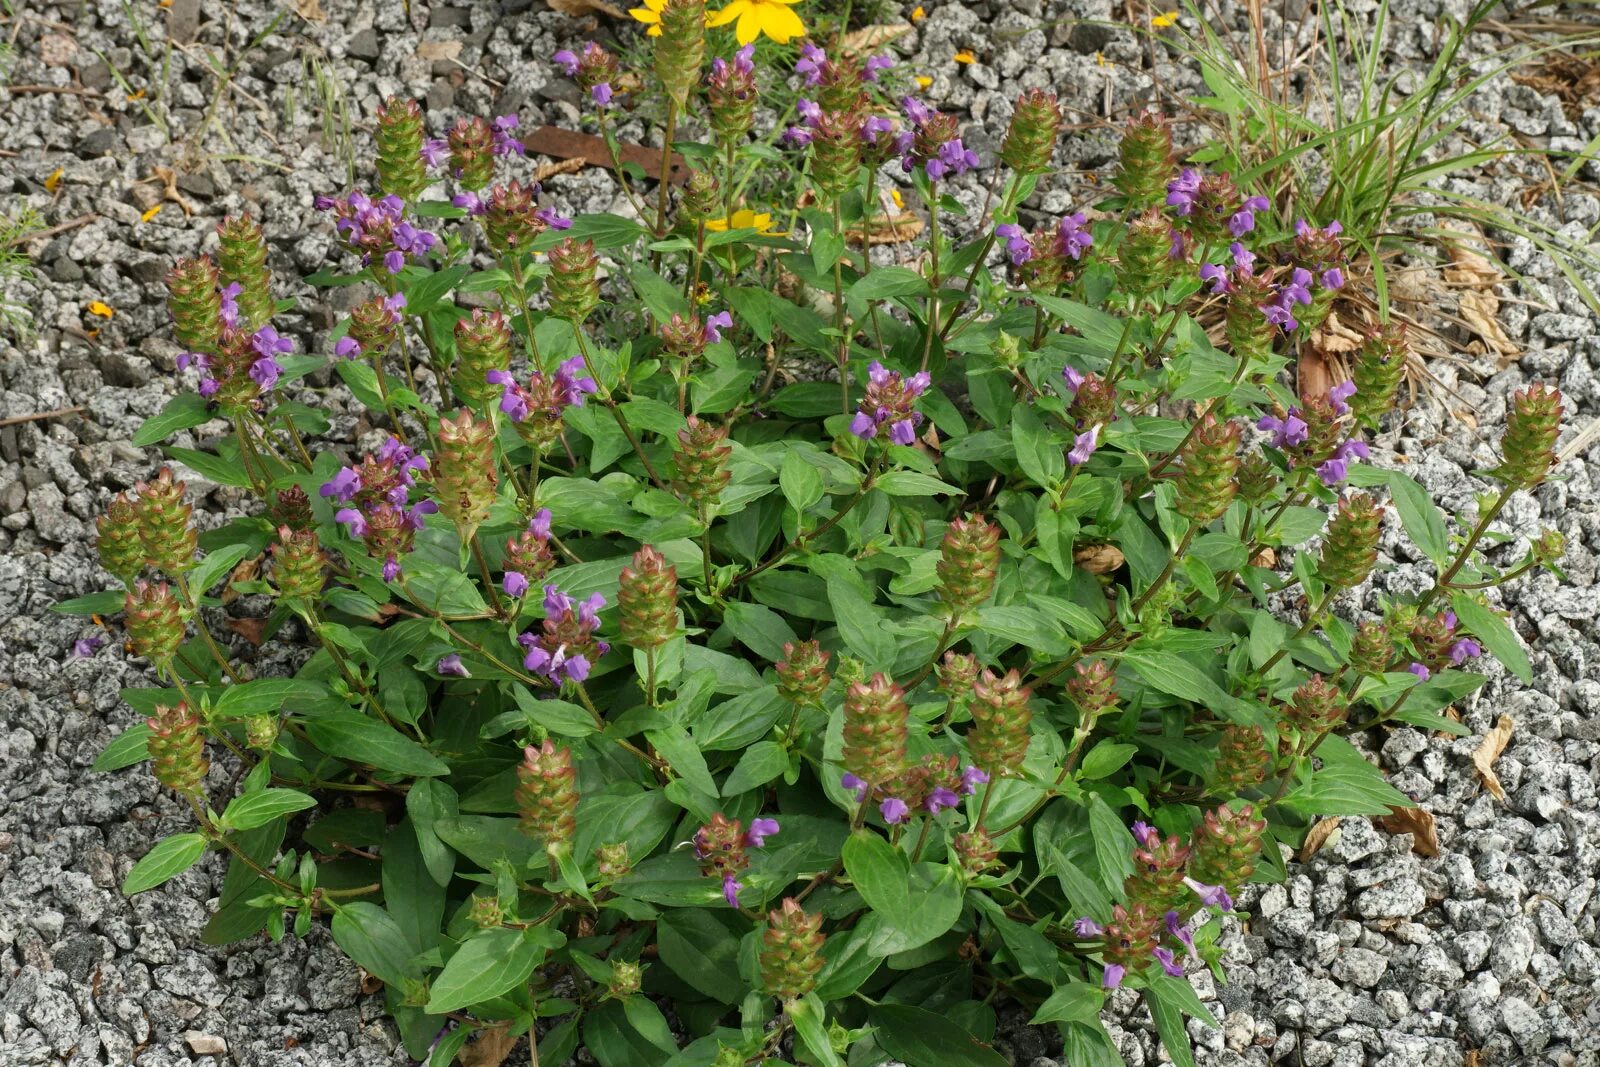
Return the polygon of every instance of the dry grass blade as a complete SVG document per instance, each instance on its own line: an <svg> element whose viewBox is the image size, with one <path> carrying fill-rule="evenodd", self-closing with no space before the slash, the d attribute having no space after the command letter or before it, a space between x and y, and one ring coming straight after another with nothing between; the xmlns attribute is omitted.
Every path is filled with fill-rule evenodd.
<svg viewBox="0 0 1600 1067"><path fill-rule="evenodd" d="M1321 820L1312 826L1308 832L1297 857L1301 863L1308 862L1310 858L1328 844L1338 830L1342 821L1341 817L1333 816Z"/></svg>
<svg viewBox="0 0 1600 1067"><path fill-rule="evenodd" d="M896 24L877 24L867 26L847 34L842 40L843 49L848 53L860 53L878 48L913 30L911 23L898 23Z"/></svg>
<svg viewBox="0 0 1600 1067"><path fill-rule="evenodd" d="M1391 834L1403 834L1408 833L1413 835L1413 852L1425 857L1436 857L1440 851L1434 817L1426 809L1420 807L1392 808L1390 814L1377 820L1378 827Z"/></svg>
<svg viewBox="0 0 1600 1067"><path fill-rule="evenodd" d="M543 182L553 177L568 174L576 173L586 166L588 161L585 157L580 156L541 165L535 169L532 179L535 182Z"/></svg>
<svg viewBox="0 0 1600 1067"><path fill-rule="evenodd" d="M1493 768L1494 763L1505 749L1512 735L1514 721L1510 715L1502 715L1472 755L1472 761L1488 791L1503 803L1506 799L1506 794Z"/></svg>
<svg viewBox="0 0 1600 1067"><path fill-rule="evenodd" d="M1569 119L1581 114L1587 102L1600 97L1600 60L1554 52L1535 71L1514 73L1510 77L1517 83L1532 88L1541 95L1555 95L1562 103L1564 112Z"/></svg>
<svg viewBox="0 0 1600 1067"><path fill-rule="evenodd" d="M847 230L847 239L858 246L864 239L868 245L892 244L913 239L923 232L925 224L919 216L909 213L897 215L880 215L871 219L865 227L857 226Z"/></svg>

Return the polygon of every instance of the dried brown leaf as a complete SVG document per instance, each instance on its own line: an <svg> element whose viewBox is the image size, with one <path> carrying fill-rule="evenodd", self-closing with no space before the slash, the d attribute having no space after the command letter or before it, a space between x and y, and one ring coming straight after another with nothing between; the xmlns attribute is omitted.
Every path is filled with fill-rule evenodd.
<svg viewBox="0 0 1600 1067"><path fill-rule="evenodd" d="M546 155L558 160L581 158L588 164L614 169L616 165L610 149L602 138L544 124L522 139L524 147L529 155ZM621 142L617 153L622 163L637 165L653 178L658 178L661 164L661 149ZM687 169L682 156L674 153L670 160L670 180L680 183L687 175Z"/></svg>
<svg viewBox="0 0 1600 1067"><path fill-rule="evenodd" d="M291 6L299 16L311 22L323 22L327 17L321 6L320 0L291 0Z"/></svg>
<svg viewBox="0 0 1600 1067"><path fill-rule="evenodd" d="M626 17L624 10L604 0L547 0L551 9L575 18L586 16L596 11L613 18L622 19Z"/></svg>
<svg viewBox="0 0 1600 1067"><path fill-rule="evenodd" d="M1254 566L1270 569L1277 565L1277 557L1275 551L1271 546L1265 546L1248 561Z"/></svg>
<svg viewBox="0 0 1600 1067"><path fill-rule="evenodd" d="M543 182L555 176L576 173L588 164L587 158L580 156L542 165L536 168L532 177L533 182Z"/></svg>
<svg viewBox="0 0 1600 1067"><path fill-rule="evenodd" d="M1326 357L1320 349L1313 345L1302 350L1297 363L1297 380L1300 396L1308 398L1325 397L1333 385Z"/></svg>
<svg viewBox="0 0 1600 1067"><path fill-rule="evenodd" d="M481 1030L478 1037L459 1054L460 1067L498 1067L511 1052L519 1039L509 1034L509 1027L503 1024Z"/></svg>
<svg viewBox="0 0 1600 1067"><path fill-rule="evenodd" d="M867 245L892 244L913 239L922 233L925 225L920 217L910 212L892 216L882 214L871 219L865 228L858 226L847 230L847 239L858 246L863 241L863 230Z"/></svg>
<svg viewBox="0 0 1600 1067"><path fill-rule="evenodd" d="M1489 792L1502 802L1506 801L1506 794L1493 768L1494 763L1505 749L1512 735L1514 721L1510 715L1501 715L1472 756L1473 763Z"/></svg>
<svg viewBox="0 0 1600 1067"><path fill-rule="evenodd" d="M895 24L875 24L864 27L846 35L842 41L843 50L848 53L859 53L874 50L910 32L913 28L909 22Z"/></svg>
<svg viewBox="0 0 1600 1067"><path fill-rule="evenodd" d="M1389 834L1413 834L1413 852L1425 857L1436 857L1440 851L1434 818L1429 811L1420 807L1392 808L1390 814L1377 820L1377 825Z"/></svg>
<svg viewBox="0 0 1600 1067"><path fill-rule="evenodd" d="M1313 335L1313 348L1329 354L1342 354L1354 351L1359 347L1363 339L1361 334L1344 323L1337 309L1330 311L1323 324Z"/></svg>
<svg viewBox="0 0 1600 1067"><path fill-rule="evenodd" d="M1426 269L1420 266L1412 266L1389 273L1389 291L1391 298L1409 303L1418 304L1436 303L1442 291Z"/></svg>
<svg viewBox="0 0 1600 1067"><path fill-rule="evenodd" d="M236 583L240 583L252 581L258 576L263 557L258 556L242 561L232 572L224 589L221 599L224 604L232 603L239 595L234 587Z"/></svg>
<svg viewBox="0 0 1600 1067"><path fill-rule="evenodd" d="M1466 291L1459 296L1458 309L1461 318L1500 358L1503 366L1520 359L1520 349L1505 331L1497 317L1499 301L1492 293L1481 291Z"/></svg>
<svg viewBox="0 0 1600 1067"><path fill-rule="evenodd" d="M1073 557L1074 564L1090 574L1103 574L1112 572L1122 566L1125 560L1124 554L1117 546L1108 544L1082 546L1075 549Z"/></svg>
<svg viewBox="0 0 1600 1067"><path fill-rule="evenodd" d="M264 633L267 622L266 618L227 618L224 624L230 630L240 635L252 645L258 647L264 642Z"/></svg>
<svg viewBox="0 0 1600 1067"><path fill-rule="evenodd" d="M423 41L418 44L417 51L418 57L422 59L432 61L457 59L462 49L462 41Z"/></svg>
<svg viewBox="0 0 1600 1067"><path fill-rule="evenodd" d="M1312 826L1306 836L1298 855L1300 863L1306 862L1326 845L1340 826L1342 819L1336 815L1321 820Z"/></svg>

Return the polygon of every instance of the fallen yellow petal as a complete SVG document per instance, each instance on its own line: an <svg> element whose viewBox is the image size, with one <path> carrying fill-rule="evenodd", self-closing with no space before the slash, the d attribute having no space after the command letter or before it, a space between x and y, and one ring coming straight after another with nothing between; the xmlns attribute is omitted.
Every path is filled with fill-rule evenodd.
<svg viewBox="0 0 1600 1067"><path fill-rule="evenodd" d="M161 212L163 206L160 202L143 212L140 218L141 223L148 222Z"/></svg>
<svg viewBox="0 0 1600 1067"><path fill-rule="evenodd" d="M44 180L43 184L47 191L54 192L60 184L63 174L63 169L59 166Z"/></svg>
<svg viewBox="0 0 1600 1067"><path fill-rule="evenodd" d="M977 62L974 55L969 49L956 52L953 58L955 62L965 64L971 64Z"/></svg>
<svg viewBox="0 0 1600 1067"><path fill-rule="evenodd" d="M932 85L933 79L928 76L916 76L914 80L920 90L926 90Z"/></svg>
<svg viewBox="0 0 1600 1067"><path fill-rule="evenodd" d="M139 100L145 97L146 93L146 89L141 89L135 92L126 94L127 101L131 102Z"/></svg>
<svg viewBox="0 0 1600 1067"><path fill-rule="evenodd" d="M898 189L890 189L891 198L897 209L904 210L904 198Z"/></svg>
<svg viewBox="0 0 1600 1067"><path fill-rule="evenodd" d="M104 318L109 319L114 316L114 309L99 300L91 302L87 308L88 312L93 315Z"/></svg>
<svg viewBox="0 0 1600 1067"><path fill-rule="evenodd" d="M911 11L910 19L913 21L918 21L926 17L926 12L923 6L919 5Z"/></svg>
<svg viewBox="0 0 1600 1067"><path fill-rule="evenodd" d="M1151 24L1156 28L1167 28L1176 24L1179 16L1177 11L1173 10L1158 15L1151 18Z"/></svg>

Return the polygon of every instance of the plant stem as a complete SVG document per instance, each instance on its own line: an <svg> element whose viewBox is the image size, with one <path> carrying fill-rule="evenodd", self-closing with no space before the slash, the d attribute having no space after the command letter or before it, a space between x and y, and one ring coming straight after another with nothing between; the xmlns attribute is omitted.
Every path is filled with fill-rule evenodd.
<svg viewBox="0 0 1600 1067"><path fill-rule="evenodd" d="M664 492L673 492L656 472L637 437L621 411L609 387L604 383L595 366L589 351L584 332L580 324L574 323L573 327L579 350L588 374L599 386L598 396L611 413L653 483Z"/></svg>
<svg viewBox="0 0 1600 1067"><path fill-rule="evenodd" d="M505 617L504 607L492 578L492 572L475 529L469 539L471 552L477 565L487 593L492 611L501 618Z"/></svg>
<svg viewBox="0 0 1600 1067"><path fill-rule="evenodd" d="M847 417L851 414L850 385L848 370L850 340L845 331L845 310L843 293L842 270L843 250L833 262L833 272L834 327L839 336L835 360L840 384L842 412ZM834 197L832 204L832 217L835 236L843 241L843 231L842 216L839 197Z"/></svg>
<svg viewBox="0 0 1600 1067"><path fill-rule="evenodd" d="M1478 542L1510 499L1511 491L1508 489L1498 494L1494 504L1484 512L1451 564L1435 583L1419 600L1417 605L1418 611L1425 607L1445 588L1449 586L1451 581L1470 558Z"/></svg>
<svg viewBox="0 0 1600 1067"><path fill-rule="evenodd" d="M840 522L861 500L872 489L884 457L880 455L868 472L856 494L820 526L809 534L799 534L774 556L750 570L735 576L729 583L730 587L738 585L760 574L780 562L799 547L824 535Z"/></svg>
<svg viewBox="0 0 1600 1067"><path fill-rule="evenodd" d="M929 210L930 258L929 280L930 288L924 327L924 342L918 372L926 371L930 361L932 345L940 314L940 291L942 282L940 272L940 252L941 238L938 181L930 181L927 205Z"/></svg>

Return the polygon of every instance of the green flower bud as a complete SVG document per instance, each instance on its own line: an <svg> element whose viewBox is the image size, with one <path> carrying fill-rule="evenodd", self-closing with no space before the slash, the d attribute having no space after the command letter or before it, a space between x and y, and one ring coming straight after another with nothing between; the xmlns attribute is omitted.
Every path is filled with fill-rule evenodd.
<svg viewBox="0 0 1600 1067"><path fill-rule="evenodd" d="M279 735L280 723L277 715L270 713L252 714L244 720L246 743L249 748L265 753L272 749Z"/></svg>
<svg viewBox="0 0 1600 1067"><path fill-rule="evenodd" d="M1114 907L1112 920L1106 924L1103 936L1102 956L1105 963L1123 968L1128 973L1140 973L1153 959L1153 950L1158 946L1158 935L1161 929L1161 917L1167 909L1155 907L1142 901L1130 901L1129 906L1119 904Z"/></svg>
<svg viewBox="0 0 1600 1067"><path fill-rule="evenodd" d="M709 219L722 215L723 205L720 183L710 172L691 169L682 190L680 205L683 216L691 222L702 223Z"/></svg>
<svg viewBox="0 0 1600 1067"><path fill-rule="evenodd" d="M274 492L266 514L276 526L287 526L292 530L306 530L312 528L315 522L309 499L303 489L298 486L292 486Z"/></svg>
<svg viewBox="0 0 1600 1067"><path fill-rule="evenodd" d="M679 492L700 507L715 504L731 479L727 466L732 453L731 447L725 444L728 431L690 415L685 428L677 432L679 447L672 455L677 476L674 483Z"/></svg>
<svg viewBox="0 0 1600 1067"><path fill-rule="evenodd" d="M577 325L582 323L600 303L599 284L597 278L598 262L592 240L577 241L567 238L551 249L547 255L551 273L546 281L551 314L559 318L564 318Z"/></svg>
<svg viewBox="0 0 1600 1067"><path fill-rule="evenodd" d="M971 695L980 673L980 665L976 657L969 654L959 653L952 650L945 653L935 672L937 689L953 700L966 701Z"/></svg>
<svg viewBox="0 0 1600 1067"><path fill-rule="evenodd" d="M1118 253L1117 275L1120 287L1132 294L1144 296L1164 288L1172 272L1172 231L1164 215L1157 209L1152 207L1129 223Z"/></svg>
<svg viewBox="0 0 1600 1067"><path fill-rule="evenodd" d="M1564 556L1566 543L1564 535L1558 530L1551 528L1545 530L1531 543L1530 550L1533 559L1542 566L1548 567L1558 562Z"/></svg>
<svg viewBox="0 0 1600 1067"><path fill-rule="evenodd" d="M547 224L538 216L533 189L513 180L507 185L495 185L483 199L484 211L480 219L489 245L500 257L525 248L547 229Z"/></svg>
<svg viewBox="0 0 1600 1067"><path fill-rule="evenodd" d="M175 340L186 350L198 353L210 353L214 350L223 327L220 276L210 257L178 260L166 278L169 311L173 319Z"/></svg>
<svg viewBox="0 0 1600 1067"><path fill-rule="evenodd" d="M497 402L502 394L502 386L488 380L489 373L508 371L511 360L512 333L504 315L496 310L477 308L469 317L458 320L454 326L457 360L452 381L456 393L484 410Z"/></svg>
<svg viewBox="0 0 1600 1067"><path fill-rule="evenodd" d="M612 882L626 876L633 869L628 846L625 841L598 846L595 852L598 874L603 881Z"/></svg>
<svg viewBox="0 0 1600 1067"><path fill-rule="evenodd" d="M469 410L460 410L455 419L441 418L432 469L440 512L457 526L463 542L469 541L477 528L488 519L490 510L495 501L498 479L494 449L495 437L493 425L486 420L475 419Z"/></svg>
<svg viewBox="0 0 1600 1067"><path fill-rule="evenodd" d="M1267 824L1265 820L1256 818L1252 806L1247 804L1236 810L1225 805L1207 813L1202 823L1194 832L1194 846L1189 866L1190 878L1208 885L1219 885L1235 894L1254 872Z"/></svg>
<svg viewBox="0 0 1600 1067"><path fill-rule="evenodd" d="M620 999L637 994L641 987L642 971L637 961L615 960L612 964L612 973L608 985L608 995L613 998Z"/></svg>
<svg viewBox="0 0 1600 1067"><path fill-rule="evenodd" d="M377 112L375 138L377 151L376 166L379 188L386 194L393 194L408 202L415 200L429 184L422 152L424 137L424 123L421 110L413 99L390 96Z"/></svg>
<svg viewBox="0 0 1600 1067"><path fill-rule="evenodd" d="M154 715L146 720L149 728L148 747L153 774L162 785L180 794L197 795L201 792L205 776L209 768L199 721L184 702L173 707L157 705Z"/></svg>
<svg viewBox="0 0 1600 1067"><path fill-rule="evenodd" d="M258 223L248 215L226 218L216 227L219 240L218 263L221 280L224 285L236 283L241 287L237 298L239 330L246 334L252 334L271 319L277 307L271 293L271 278L264 235Z"/></svg>
<svg viewBox="0 0 1600 1067"><path fill-rule="evenodd" d="M769 913L759 955L759 967L764 986L772 994L788 1001L804 997L816 987L817 977L825 962L820 952L826 940L821 931L822 918L821 914L807 914L798 902L785 897L780 908Z"/></svg>
<svg viewBox="0 0 1600 1067"><path fill-rule="evenodd" d="M130 585L143 569L145 558L137 505L121 492L109 503L105 512L95 521L99 536L96 545L102 566L125 586Z"/></svg>
<svg viewBox="0 0 1600 1067"><path fill-rule="evenodd" d="M986 831L978 827L970 831L959 833L952 838L951 846L962 872L968 877L974 877L996 866L998 862L998 849Z"/></svg>
<svg viewBox="0 0 1600 1067"><path fill-rule="evenodd" d="M1114 709L1118 702L1115 684L1115 672L1105 660L1096 660L1091 662L1080 662L1074 665L1074 677L1064 686L1067 697L1080 711L1080 723L1092 725L1100 716Z"/></svg>
<svg viewBox="0 0 1600 1067"><path fill-rule="evenodd" d="M1167 193L1167 185L1175 169L1171 131L1168 119L1156 112L1147 110L1130 120L1119 145L1119 168L1113 183L1131 211L1155 208L1163 204Z"/></svg>
<svg viewBox="0 0 1600 1067"><path fill-rule="evenodd" d="M1555 445L1559 433L1563 407L1560 392L1538 381L1529 387L1514 394L1506 418L1506 429L1501 443L1503 456L1502 463L1493 473L1511 489L1528 489L1541 483L1555 462Z"/></svg>
<svg viewBox="0 0 1600 1067"><path fill-rule="evenodd" d="M494 179L494 135L489 123L479 116L459 118L446 136L450 151L449 168L464 190L471 192L482 190Z"/></svg>
<svg viewBox="0 0 1600 1067"><path fill-rule="evenodd" d="M1333 730L1344 723L1348 715L1348 699L1338 685L1328 681L1320 675L1313 675L1309 680L1297 688L1284 708L1285 719L1305 736L1315 736Z"/></svg>
<svg viewBox="0 0 1600 1067"><path fill-rule="evenodd" d="M941 553L936 569L940 584L937 591L940 598L949 608L953 617L959 617L975 609L988 600L994 589L1000 558L1000 529L978 514L950 521L941 545Z"/></svg>
<svg viewBox="0 0 1600 1067"><path fill-rule="evenodd" d="M518 768L519 784L514 792L523 827L531 836L543 841L547 850L552 852L569 847L576 828L576 815L579 797L576 787L576 773L569 748L558 748L547 738L541 747L527 747L524 751L525 760Z"/></svg>
<svg viewBox="0 0 1600 1067"><path fill-rule="evenodd" d="M1382 415L1394 409L1398 389L1404 377L1410 351L1405 324L1399 321L1369 328L1356 353L1352 368L1352 379L1358 388L1349 401L1356 423L1370 429L1376 429Z"/></svg>
<svg viewBox="0 0 1600 1067"><path fill-rule="evenodd" d="M1318 569L1319 576L1333 589L1353 589L1365 581L1376 563L1378 543L1384 512L1368 495L1359 493L1342 500L1324 535Z"/></svg>
<svg viewBox="0 0 1600 1067"><path fill-rule="evenodd" d="M1366 621L1359 625L1353 638L1349 661L1350 667L1360 674L1374 677L1385 673L1395 657L1394 643L1387 626L1380 621Z"/></svg>
<svg viewBox="0 0 1600 1067"><path fill-rule="evenodd" d="M676 571L653 546L645 545L634 554L631 566L621 570L618 596L619 618L619 634L623 642L637 649L658 648L670 641L677 631L677 608L678 588Z"/></svg>
<svg viewBox="0 0 1600 1067"><path fill-rule="evenodd" d="M827 667L830 656L816 641L803 641L798 643L785 643L783 647L784 659L775 664L779 694L790 703L801 706L817 706L831 682Z"/></svg>
<svg viewBox="0 0 1600 1067"><path fill-rule="evenodd" d="M1230 279L1224 307L1223 334L1228 346L1237 359L1250 365L1257 365L1271 359L1274 345L1281 331L1260 310L1275 297L1274 284L1268 272L1235 272Z"/></svg>
<svg viewBox="0 0 1600 1067"><path fill-rule="evenodd" d="M483 929L497 928L503 924L505 918L503 909L498 898L492 895L473 895L469 906L468 919L473 925Z"/></svg>
<svg viewBox="0 0 1600 1067"><path fill-rule="evenodd" d="M1032 694L1015 668L1000 677L985 669L976 681L968 705L975 725L966 738L973 763L992 777L1019 776L1031 739L1030 727L1032 715L1028 702Z"/></svg>
<svg viewBox="0 0 1600 1067"><path fill-rule="evenodd" d="M140 580L135 582L125 597L126 629L135 653L159 664L169 661L182 644L186 634L185 622L180 605L165 583L153 584Z"/></svg>
<svg viewBox="0 0 1600 1067"><path fill-rule="evenodd" d="M862 127L865 117L858 111L824 111L811 131L811 177L824 201L833 202L854 189L861 165Z"/></svg>
<svg viewBox="0 0 1600 1067"><path fill-rule="evenodd" d="M146 565L176 577L192 569L197 548L197 537L192 524L192 506L184 501L186 483L173 480L171 468L163 467L155 481L136 484L139 535Z"/></svg>
<svg viewBox="0 0 1600 1067"><path fill-rule="evenodd" d="M843 708L843 741L842 758L845 769L863 782L876 786L891 782L898 777L906 763L909 710L903 690L879 671L868 683L854 683L847 688Z"/></svg>
<svg viewBox="0 0 1600 1067"><path fill-rule="evenodd" d="M1216 795L1233 796L1264 781L1272 766L1272 754L1268 748L1262 727L1230 724L1223 731L1219 740L1210 790Z"/></svg>
<svg viewBox="0 0 1600 1067"><path fill-rule="evenodd" d="M277 530L277 538L272 545L276 584L281 597L292 600L315 600L323 588L325 555L320 546L318 535L313 529L295 531L284 525Z"/></svg>
<svg viewBox="0 0 1600 1067"><path fill-rule="evenodd" d="M699 80L705 52L705 26L706 16L704 0L667 0L660 12L660 35L654 40L655 73L668 97L682 109Z"/></svg>
<svg viewBox="0 0 1600 1067"><path fill-rule="evenodd" d="M1238 425L1232 422L1219 423L1208 413L1204 420L1189 440L1180 459L1180 469L1174 479L1177 496L1176 508L1179 513L1199 524L1208 523L1223 514L1231 504L1237 490L1237 475L1240 464L1239 450L1240 432Z"/></svg>
<svg viewBox="0 0 1600 1067"><path fill-rule="evenodd" d="M1012 118L1000 150L1000 160L1019 174L1041 174L1051 169L1052 158L1062 120L1062 115L1056 96L1042 89L1032 88L1018 96Z"/></svg>
<svg viewBox="0 0 1600 1067"><path fill-rule="evenodd" d="M1237 481L1237 495L1247 504L1258 507L1269 498L1279 479L1278 471L1265 457L1258 454L1252 454L1245 457L1238 470Z"/></svg>
<svg viewBox="0 0 1600 1067"><path fill-rule="evenodd" d="M1165 836L1150 828L1136 844L1133 856L1134 871L1124 881L1124 894L1129 901L1143 904L1159 915L1173 908L1183 899L1187 888L1183 882L1191 849L1175 836Z"/></svg>

